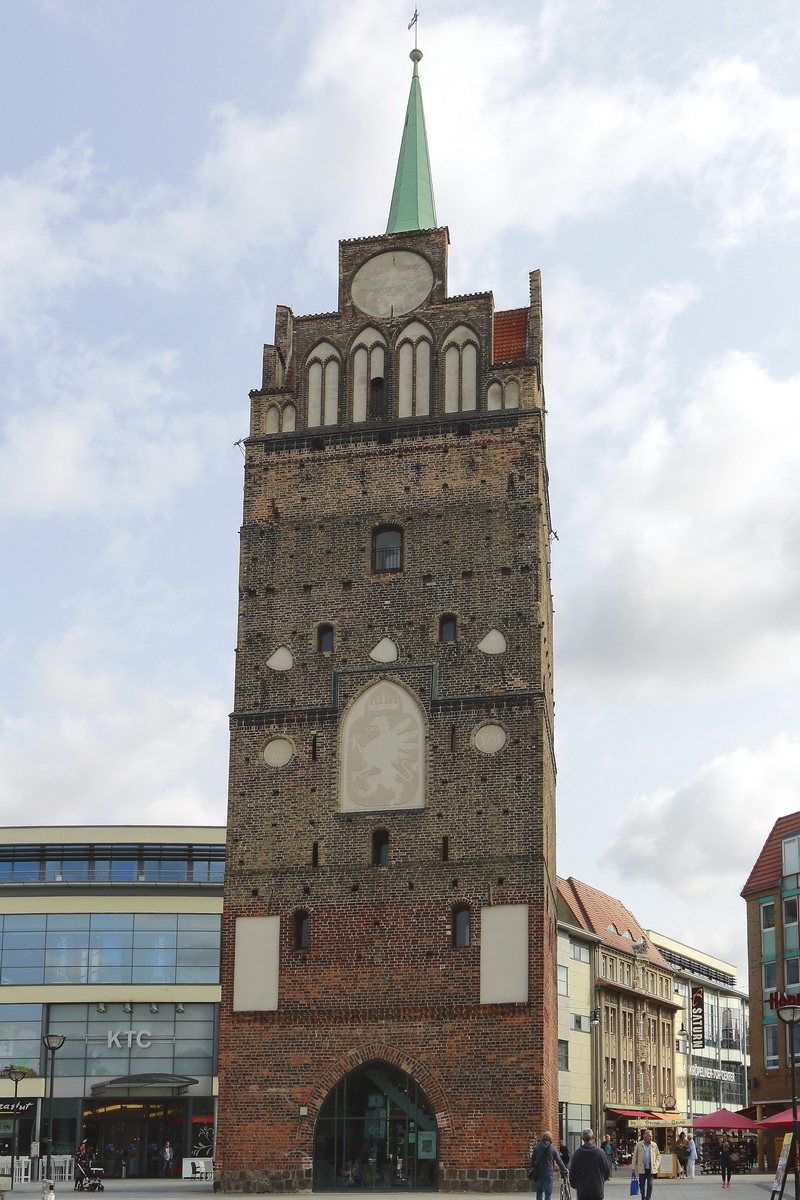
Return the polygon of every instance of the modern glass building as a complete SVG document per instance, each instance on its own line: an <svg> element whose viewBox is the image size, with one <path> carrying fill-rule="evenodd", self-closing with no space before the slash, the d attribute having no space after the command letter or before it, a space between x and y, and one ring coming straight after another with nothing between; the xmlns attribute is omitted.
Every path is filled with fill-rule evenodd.
<svg viewBox="0 0 800 1200"><path fill-rule="evenodd" d="M26 1157L39 1146L44 1155L52 1104L54 1154L72 1154L81 1141L87 1141L109 1177L141 1177L158 1174L158 1152L166 1140L174 1146L176 1157L213 1154L215 1114L220 932L225 844L225 827L116 827L7 828L0 833L0 1072L13 1066L27 1073L17 1084L0 1076L0 1154L10 1154L14 1127L18 1126L19 1156ZM55 1033L66 1039L51 1061L41 1037ZM48 1083L51 1067L55 1070L52 1099Z"/></svg>

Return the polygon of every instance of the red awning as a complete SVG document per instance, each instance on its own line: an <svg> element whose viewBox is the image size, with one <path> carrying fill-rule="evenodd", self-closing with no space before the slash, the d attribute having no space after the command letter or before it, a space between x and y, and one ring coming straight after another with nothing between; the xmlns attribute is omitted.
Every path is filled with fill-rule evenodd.
<svg viewBox="0 0 800 1200"><path fill-rule="evenodd" d="M651 1118L652 1114L648 1114L638 1110L631 1110L614 1108L610 1108L605 1111L621 1117L638 1120L647 1121Z"/></svg>

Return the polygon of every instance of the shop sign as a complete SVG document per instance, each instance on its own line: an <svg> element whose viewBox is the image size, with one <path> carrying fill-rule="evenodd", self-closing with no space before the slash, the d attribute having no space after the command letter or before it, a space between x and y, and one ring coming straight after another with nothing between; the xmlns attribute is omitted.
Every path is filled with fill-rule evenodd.
<svg viewBox="0 0 800 1200"><path fill-rule="evenodd" d="M693 1064L690 1069L690 1075L695 1078L700 1078L721 1081L735 1082L736 1078L735 1073L731 1071L700 1066Z"/></svg>
<svg viewBox="0 0 800 1200"><path fill-rule="evenodd" d="M703 1048L705 1043L704 1016L704 987L692 987L691 992L691 1043L693 1048Z"/></svg>
<svg viewBox="0 0 800 1200"><path fill-rule="evenodd" d="M21 1116L31 1111L35 1105L35 1100L31 1099L19 1099L15 1100L0 1101L0 1115Z"/></svg>
<svg viewBox="0 0 800 1200"><path fill-rule="evenodd" d="M109 1029L106 1034L94 1035L87 1035L84 1041L89 1042L104 1041L107 1048L130 1049L134 1046L145 1049L150 1047L153 1043L162 1042L174 1043L176 1040L174 1036L153 1036L149 1030L121 1029L117 1030Z"/></svg>
<svg viewBox="0 0 800 1200"><path fill-rule="evenodd" d="M770 993L769 998L769 1005L771 1009L777 1010L783 1007L792 1006L800 1006L800 993L796 994L790 994L775 991Z"/></svg>

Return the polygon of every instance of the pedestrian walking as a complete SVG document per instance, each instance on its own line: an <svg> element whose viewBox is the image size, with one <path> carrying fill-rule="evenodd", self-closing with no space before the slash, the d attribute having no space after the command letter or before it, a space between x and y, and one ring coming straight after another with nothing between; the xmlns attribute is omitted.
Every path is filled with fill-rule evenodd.
<svg viewBox="0 0 800 1200"><path fill-rule="evenodd" d="M720 1148L720 1171L722 1178L722 1188L730 1188L731 1183L733 1147L727 1137L724 1136Z"/></svg>
<svg viewBox="0 0 800 1200"><path fill-rule="evenodd" d="M690 1136L687 1143L686 1174L687 1178L695 1178L695 1167L698 1156L696 1143L694 1137Z"/></svg>
<svg viewBox="0 0 800 1200"><path fill-rule="evenodd" d="M562 1178L566 1178L567 1173L565 1165L558 1151L553 1144L552 1134L543 1131L538 1142L531 1153L528 1176L536 1185L536 1200L550 1200L552 1193L555 1170L557 1166Z"/></svg>
<svg viewBox="0 0 800 1200"><path fill-rule="evenodd" d="M604 1200L604 1186L610 1175L610 1162L608 1156L594 1144L594 1132L590 1129L584 1129L581 1134L582 1142L581 1146L573 1152L570 1158L568 1171L570 1184L575 1188L579 1200Z"/></svg>
<svg viewBox="0 0 800 1200"><path fill-rule="evenodd" d="M653 1138L652 1133L649 1129L644 1131L641 1139L637 1143L634 1150L632 1161L632 1169L639 1179L641 1200L651 1200L654 1179L658 1174L660 1162L660 1152Z"/></svg>

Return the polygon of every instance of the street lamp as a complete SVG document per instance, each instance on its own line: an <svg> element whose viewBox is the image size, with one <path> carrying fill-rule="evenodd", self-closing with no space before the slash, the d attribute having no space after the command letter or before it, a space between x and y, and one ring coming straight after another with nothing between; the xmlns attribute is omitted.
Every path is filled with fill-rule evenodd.
<svg viewBox="0 0 800 1200"><path fill-rule="evenodd" d="M800 1005L789 1005L778 1008L777 1012L780 1020L784 1022L787 1027L787 1035L790 1040L791 1089L792 1093L792 1146L791 1153L794 1172L794 1184L795 1200L800 1200L800 1179L797 1166L798 1134L798 1116L796 1074L795 1028L800 1022Z"/></svg>
<svg viewBox="0 0 800 1200"><path fill-rule="evenodd" d="M687 1122L691 1127L693 1114L692 1077L691 1071L692 1067L692 1046L691 1035L683 1022L678 1032L678 1038L686 1040L687 1046L687 1072L686 1076L687 1094Z"/></svg>
<svg viewBox="0 0 800 1200"><path fill-rule="evenodd" d="M21 1068L7 1067L2 1073L14 1082L14 1101L15 1099L14 1111L12 1141L11 1168L11 1186L13 1190L15 1165L18 1151L19 1115L16 1104L18 1096L18 1090L19 1082L27 1076L27 1071Z"/></svg>
<svg viewBox="0 0 800 1200"><path fill-rule="evenodd" d="M50 1081L48 1110L47 1161L47 1179L52 1181L53 1102L55 1054L63 1045L66 1039L64 1035L56 1034L43 1035L42 1041L46 1049L50 1054Z"/></svg>

